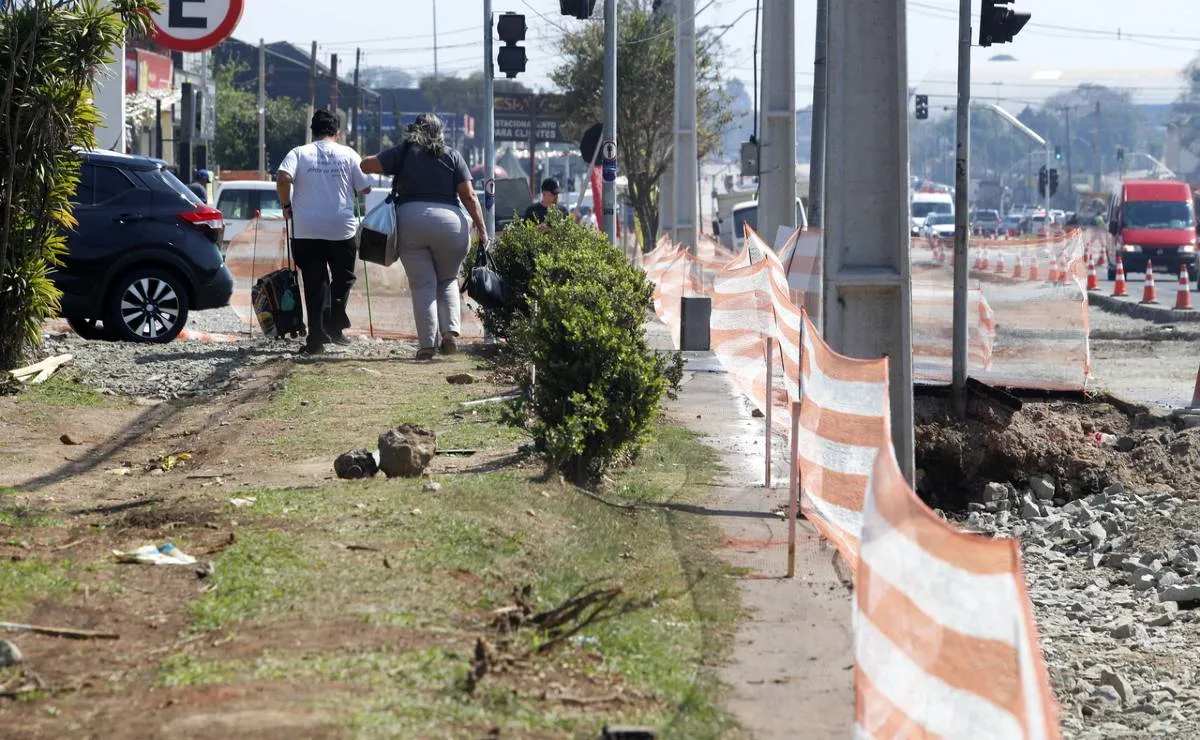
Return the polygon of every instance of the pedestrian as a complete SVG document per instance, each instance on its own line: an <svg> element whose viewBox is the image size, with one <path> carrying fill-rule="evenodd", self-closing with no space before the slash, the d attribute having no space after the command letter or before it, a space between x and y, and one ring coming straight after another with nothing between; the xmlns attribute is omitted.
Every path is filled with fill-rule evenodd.
<svg viewBox="0 0 1200 740"><path fill-rule="evenodd" d="M292 149L279 166L276 181L278 197L286 219L292 222L294 260L300 271L308 320L308 335L302 354L321 354L327 343L349 344L343 332L352 325L346 312L350 293L356 281L357 238L356 195L370 193L372 183L360 169L361 158L354 150L337 142L340 127L337 117L328 111L318 110L311 119L312 143Z"/></svg>
<svg viewBox="0 0 1200 740"><path fill-rule="evenodd" d="M553 178L547 178L542 182L540 200L530 205L523 214L523 218L543 225L551 208L555 208L564 215L568 214L567 209L558 204L561 189L557 180Z"/></svg>
<svg viewBox="0 0 1200 740"><path fill-rule="evenodd" d="M208 204L208 188L211 182L212 174L209 170L205 169L197 169L195 179L188 187L203 203Z"/></svg>
<svg viewBox="0 0 1200 740"><path fill-rule="evenodd" d="M466 161L460 153L445 143L442 121L435 114L422 114L407 128L403 141L398 145L361 161L362 173L391 175L393 179L393 197L397 210L399 256L409 282L419 343L416 360L432 360L440 347L442 354L457 353L461 322L459 275L470 246L467 212L481 245L487 241L487 229Z"/></svg>

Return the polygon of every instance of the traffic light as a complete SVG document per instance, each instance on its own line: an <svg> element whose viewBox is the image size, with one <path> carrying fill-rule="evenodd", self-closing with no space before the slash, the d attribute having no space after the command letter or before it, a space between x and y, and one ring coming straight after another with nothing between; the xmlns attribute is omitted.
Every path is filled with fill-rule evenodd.
<svg viewBox="0 0 1200 740"><path fill-rule="evenodd" d="M979 46L986 47L995 44L1011 42L1030 19L1030 13L1013 11L1005 7L995 7L1007 5L1013 0L982 0L982 4L979 39Z"/></svg>
<svg viewBox="0 0 1200 740"><path fill-rule="evenodd" d="M596 0L559 0L560 4L560 15L571 16L583 20L590 18L594 10Z"/></svg>
<svg viewBox="0 0 1200 740"><path fill-rule="evenodd" d="M1125 152L1124 147L1117 147L1116 157L1119 162L1123 162L1125 158Z"/></svg>
<svg viewBox="0 0 1200 740"><path fill-rule="evenodd" d="M1049 172L1049 194L1051 197L1055 195L1058 189L1059 182L1058 169L1051 169Z"/></svg>
<svg viewBox="0 0 1200 740"><path fill-rule="evenodd" d="M919 120L923 120L928 119L929 115L928 99L928 95L915 95L915 117Z"/></svg>
<svg viewBox="0 0 1200 740"><path fill-rule="evenodd" d="M1039 171L1038 184L1038 191L1040 196L1044 198L1045 197L1048 184L1049 175L1046 167L1042 166Z"/></svg>
<svg viewBox="0 0 1200 740"><path fill-rule="evenodd" d="M500 48L498 55L498 68L509 78L515 78L518 74L526 71L527 56L525 48L517 44L525 40L527 28L525 16L509 12L505 12L500 15L497 22L497 33L504 46Z"/></svg>
<svg viewBox="0 0 1200 740"><path fill-rule="evenodd" d="M1054 153L1054 157L1056 161L1062 161L1062 151L1060 146L1055 146Z"/></svg>

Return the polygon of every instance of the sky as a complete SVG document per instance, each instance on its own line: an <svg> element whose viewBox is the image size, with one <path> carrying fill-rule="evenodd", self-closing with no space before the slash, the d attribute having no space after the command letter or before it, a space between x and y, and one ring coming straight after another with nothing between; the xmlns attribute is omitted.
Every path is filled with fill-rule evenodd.
<svg viewBox="0 0 1200 740"><path fill-rule="evenodd" d="M1086 81L1130 88L1140 103L1171 103L1183 86L1179 71L1200 52L1200 13L1184 11L1194 0L1017 0L1012 8L1032 13L1032 20L1011 44L972 49L973 94L999 103L1014 111ZM352 59L356 48L363 48L365 65L399 66L419 74L432 74L434 67L434 31L436 11L438 73L466 75L482 67L483 0L345 0L332 4L326 0L288 0L286 12L279 12L279 0L249 0L235 36L246 41L290 41L307 50L316 36L322 58L332 53ZM908 0L908 67L910 86L931 96L931 108L954 103L957 68L958 0ZM494 12L523 12L528 21L528 73L518 79L535 88L550 88L549 73L558 63L553 41L565 30L578 29L583 22L559 15L558 0L494 0ZM752 82L756 0L696 0L699 26L730 26L725 34L727 75ZM801 107L811 100L815 0L796 0L797 104ZM973 22L976 38L980 0L973 0ZM1017 61L988 61L997 54L1011 55ZM601 22L600 0L592 23Z"/></svg>

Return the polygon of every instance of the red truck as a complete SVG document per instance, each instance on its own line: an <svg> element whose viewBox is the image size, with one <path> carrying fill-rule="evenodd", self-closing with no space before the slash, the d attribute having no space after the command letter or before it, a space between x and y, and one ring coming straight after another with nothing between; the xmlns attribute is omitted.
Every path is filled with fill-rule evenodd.
<svg viewBox="0 0 1200 740"><path fill-rule="evenodd" d="M1151 261L1156 269L1163 269L1175 275L1186 264L1192 284L1196 284L1200 259L1197 254L1197 238L1200 233L1191 187L1186 183L1179 181L1130 180L1121 182L1114 192L1109 211L1109 232L1116 237L1109 249L1109 280L1115 279L1115 257L1120 254L1126 273L1144 272L1147 261Z"/></svg>

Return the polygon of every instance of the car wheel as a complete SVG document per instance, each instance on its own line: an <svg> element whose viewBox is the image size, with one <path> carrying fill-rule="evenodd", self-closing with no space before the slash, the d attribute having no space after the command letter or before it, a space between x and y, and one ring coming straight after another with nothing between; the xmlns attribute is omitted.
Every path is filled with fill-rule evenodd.
<svg viewBox="0 0 1200 740"><path fill-rule="evenodd" d="M167 343L176 338L185 325L188 317L188 298L182 282L177 276L165 270L143 269L128 273L116 281L111 292L107 323L121 340L148 343Z"/></svg>
<svg viewBox="0 0 1200 740"><path fill-rule="evenodd" d="M67 323L74 332L82 338L88 340L108 340L113 338L113 334L99 319L78 317L67 317Z"/></svg>

